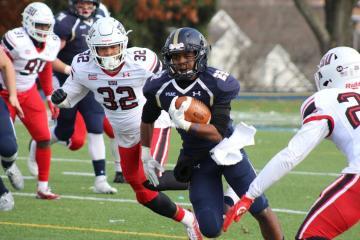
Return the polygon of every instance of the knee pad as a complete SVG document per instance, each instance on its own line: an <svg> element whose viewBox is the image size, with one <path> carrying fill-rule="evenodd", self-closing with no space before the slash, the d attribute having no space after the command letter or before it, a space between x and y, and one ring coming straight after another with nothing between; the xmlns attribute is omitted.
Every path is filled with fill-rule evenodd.
<svg viewBox="0 0 360 240"><path fill-rule="evenodd" d="M220 219L215 212L210 209L203 209L198 212L197 211L196 217L197 215L200 230L202 234L208 238L214 238L218 237L221 233L223 221L221 215Z"/></svg>
<svg viewBox="0 0 360 240"><path fill-rule="evenodd" d="M17 158L18 153L16 151L15 154L12 155L8 157L6 156L1 156L1 160L7 162L14 162Z"/></svg>
<svg viewBox="0 0 360 240"><path fill-rule="evenodd" d="M158 192L152 191L148 189L145 188L142 183L131 181L127 183L129 183L134 191L135 192L137 201L141 204L145 204L149 202L155 198L158 194Z"/></svg>

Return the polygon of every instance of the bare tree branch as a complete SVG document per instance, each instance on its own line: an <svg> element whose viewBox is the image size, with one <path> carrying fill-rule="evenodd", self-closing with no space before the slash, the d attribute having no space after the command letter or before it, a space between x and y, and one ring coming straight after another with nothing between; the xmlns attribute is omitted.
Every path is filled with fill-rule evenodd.
<svg viewBox="0 0 360 240"><path fill-rule="evenodd" d="M321 53L325 53L328 50L330 42L330 34L321 22L320 18L317 15L313 14L309 5L306 0L294 0L294 2L299 11L303 16L306 21L314 33L314 34L318 41Z"/></svg>

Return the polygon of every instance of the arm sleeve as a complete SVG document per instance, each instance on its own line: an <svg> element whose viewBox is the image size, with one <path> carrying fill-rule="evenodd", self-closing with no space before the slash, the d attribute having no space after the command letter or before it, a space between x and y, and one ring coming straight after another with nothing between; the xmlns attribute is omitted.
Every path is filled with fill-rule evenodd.
<svg viewBox="0 0 360 240"><path fill-rule="evenodd" d="M212 117L210 123L213 124L220 134L224 137L228 127L228 125L230 121L230 111L231 109L230 102L226 103L220 103L214 104L211 111L212 113Z"/></svg>
<svg viewBox="0 0 360 240"><path fill-rule="evenodd" d="M78 102L86 96L89 91L90 90L78 82L74 80L72 74L66 79L66 80L62 88L67 94L67 98L66 99L69 105L65 107L71 107L75 106Z"/></svg>
<svg viewBox="0 0 360 240"><path fill-rule="evenodd" d="M161 109L157 106L155 98L148 98L143 108L142 115L142 122L147 123L152 123L156 121L160 115L161 113Z"/></svg>
<svg viewBox="0 0 360 240"><path fill-rule="evenodd" d="M248 191L246 195L250 197L255 198L261 195L264 191L281 178L289 172L307 156L324 138L328 135L329 131L327 120L323 119L324 120L315 121L304 124L302 127L290 141L287 147L274 156L267 164L264 168L254 180L251 184Z"/></svg>
<svg viewBox="0 0 360 240"><path fill-rule="evenodd" d="M38 73L40 84L44 92L45 96L50 96L53 90L52 83L52 66L51 62L46 62L46 63L42 71Z"/></svg>

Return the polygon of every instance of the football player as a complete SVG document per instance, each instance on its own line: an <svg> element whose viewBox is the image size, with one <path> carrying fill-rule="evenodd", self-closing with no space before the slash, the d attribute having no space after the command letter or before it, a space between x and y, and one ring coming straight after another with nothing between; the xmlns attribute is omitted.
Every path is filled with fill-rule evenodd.
<svg viewBox="0 0 360 240"><path fill-rule="evenodd" d="M111 187L106 178L105 163L105 145L103 137L103 132L104 112L101 106L94 98L94 94L90 92L76 105L70 109L61 109L56 125L51 130L51 143L59 141L66 142L67 146L72 150L76 150L82 147L85 141L86 133L87 132L88 145L90 157L91 157L95 176L94 186L93 191L97 193L107 193L112 194L117 192L116 188ZM58 59L55 60L54 65L55 75L59 82L60 86L63 85L71 70L70 64L75 55L88 49L85 38L91 26L96 20L107 15L99 8L100 0L69 0L69 9L59 13L56 17L56 22L54 28L54 32L61 38L61 50L58 55ZM30 154L28 164L33 175L37 174L33 159L33 150L36 146L36 142L31 142L30 149ZM121 172L120 165L118 162L119 171Z"/></svg>
<svg viewBox="0 0 360 240"><path fill-rule="evenodd" d="M226 72L207 66L207 56L210 48L205 38L200 32L193 28L184 27L174 30L168 37L163 48L164 64L167 70L148 80L145 85L143 91L147 100L143 108L141 128L142 158L144 162L150 161L151 157L148 150L153 129L153 123L159 116L161 110L167 111L181 136L183 143L177 164L174 170L178 181L190 181L190 198L202 234L209 238L218 237L221 233L224 213L222 175L238 195L243 195L249 184L257 176L244 150L240 150L244 159L237 164L225 166L217 165L210 155L209 151L224 138L232 134L232 121L230 117L230 103L238 95L239 87L239 82ZM264 239L282 239L283 237L280 226L276 217L269 207L266 197L262 194L255 201L250 211L259 223ZM211 111L212 116L210 124L198 124L185 121L183 102L179 109L175 109L175 102L178 96L191 96L201 101L208 106ZM148 179L154 181L152 171L160 170L155 168L149 169Z"/></svg>
<svg viewBox="0 0 360 240"><path fill-rule="evenodd" d="M121 23L111 17L99 19L90 29L87 39L90 50L77 55L73 60L71 75L62 87L54 92L52 96L52 101L60 107L72 107L90 91L94 93L96 99L103 107L106 115L112 126L121 158L121 164L125 180L129 183L136 195L138 202L156 213L184 224L191 239L198 239L191 236L198 234L197 222L191 212L177 205L161 192L148 189L143 185L149 185L144 173L144 168L154 167L163 168L156 160L142 164L141 157L140 132L141 112L145 99L142 93L142 89L146 79L158 71L161 67L161 63L154 52L148 49L135 47L127 49L128 38L125 30ZM161 147L166 146L162 143Z"/></svg>
<svg viewBox="0 0 360 240"><path fill-rule="evenodd" d="M295 239L312 240L327 240L335 238L356 224L360 219L360 150L359 146L360 136L360 122L358 114L360 107L360 55L356 50L349 47L336 47L328 51L322 58L314 77L318 91L307 99L301 106L302 124L301 128L289 142L287 147L282 150L271 159L251 184L245 195L241 199L228 213L224 225L224 231L228 228L233 220L239 221L241 217L253 204L254 200L273 184L289 172L298 164L325 138L333 141L339 150L344 153L348 162L348 166L342 170L342 174L322 192L311 208L296 235Z"/></svg>
<svg viewBox="0 0 360 240"><path fill-rule="evenodd" d="M23 18L23 27L13 29L7 32L2 39L2 45L13 63L16 71L16 89L18 93L18 98L24 113L22 117L12 104L8 89L5 88L0 91L0 95L5 99L13 122L17 114L37 144L35 152L35 158L38 166L39 176L38 174L37 198L42 199L58 199L59 195L52 193L48 185L50 166L51 153L50 144L50 134L48 124L48 119L45 106L37 89L36 82L38 76L47 100L47 104L53 119L57 118L59 111L52 103L50 99L52 91L52 66L51 62L55 60L60 48L60 39L52 33L55 20L52 12L46 4L38 2L34 2L27 6L22 14ZM4 83L3 79L0 75L0 83Z"/></svg>
<svg viewBox="0 0 360 240"><path fill-rule="evenodd" d="M24 183L22 175L15 163L18 148L15 135L13 124L10 118L8 109L4 100L0 96L0 117L1 121L0 130L0 153L1 163L11 183L15 189L20 190L24 188ZM0 47L0 71L4 76L3 80L4 86L8 91L10 105L15 108L20 118L24 118L24 114L17 97L15 74L14 68L10 59L6 55L1 46ZM0 211L8 211L14 208L14 200L12 195L4 184L0 177ZM2 88L2 84L0 84L0 88Z"/></svg>

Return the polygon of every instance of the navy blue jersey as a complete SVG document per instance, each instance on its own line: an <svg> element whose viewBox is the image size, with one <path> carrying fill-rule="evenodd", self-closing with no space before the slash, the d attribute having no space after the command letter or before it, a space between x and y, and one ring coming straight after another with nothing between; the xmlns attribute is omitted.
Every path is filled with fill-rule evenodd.
<svg viewBox="0 0 360 240"><path fill-rule="evenodd" d="M56 16L56 20L54 28L54 33L60 37L60 39L65 40L66 44L64 48L59 52L58 57L60 60L69 65L71 64L73 57L79 53L86 51L88 48L86 41L86 38L88 31L93 23L98 19L105 16L105 13L101 9L97 9L95 17L85 20L84 20L67 10L61 12ZM63 74L57 74L56 74L60 81L61 85L67 76Z"/></svg>
<svg viewBox="0 0 360 240"><path fill-rule="evenodd" d="M158 104L153 108L155 109L168 111L172 99L176 96L191 96L205 103L212 112L212 106L219 104L227 104L237 97L240 88L239 83L236 79L227 73L214 68L208 67L206 71L202 72L195 81L193 81L190 85L183 89L179 85L175 80L168 76L168 75L165 71L159 76L155 76L154 78L148 79L143 89L144 95L149 101ZM198 137L181 129L177 129L181 136L183 141L183 148L185 149L192 150L209 149L215 146L217 143ZM231 127L232 120L229 123L228 129L224 137L230 136L232 132L232 125Z"/></svg>

